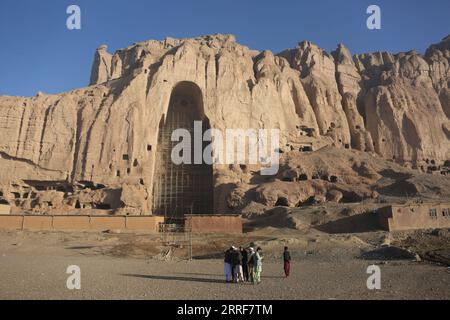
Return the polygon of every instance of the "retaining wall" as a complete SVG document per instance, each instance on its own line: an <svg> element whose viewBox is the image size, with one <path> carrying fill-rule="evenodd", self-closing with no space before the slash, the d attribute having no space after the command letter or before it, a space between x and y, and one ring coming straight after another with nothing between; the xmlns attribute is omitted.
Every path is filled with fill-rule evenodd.
<svg viewBox="0 0 450 320"><path fill-rule="evenodd" d="M11 209L10 205L0 204L0 215L9 215L11 211Z"/></svg>
<svg viewBox="0 0 450 320"><path fill-rule="evenodd" d="M212 232L235 234L241 234L243 231L242 219L241 216L235 215L186 215L186 226L194 233L214 233Z"/></svg>
<svg viewBox="0 0 450 320"><path fill-rule="evenodd" d="M25 215L0 215L0 229L15 230L70 230L75 231L98 230L106 230L110 229L117 230L126 230L141 231L158 232L159 223L164 222L164 217L154 216L47 216Z"/></svg>

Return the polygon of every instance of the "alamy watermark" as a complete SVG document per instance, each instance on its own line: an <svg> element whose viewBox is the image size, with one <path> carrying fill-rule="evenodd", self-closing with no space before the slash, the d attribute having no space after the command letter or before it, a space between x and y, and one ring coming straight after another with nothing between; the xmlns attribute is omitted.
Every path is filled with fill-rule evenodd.
<svg viewBox="0 0 450 320"><path fill-rule="evenodd" d="M174 130L171 137L172 142L180 142L172 148L171 159L175 165L188 164L200 164L204 163L209 165L218 164L239 164L262 165L261 175L274 175L278 173L279 166L280 140L279 142L280 132L278 129L226 129L224 133L222 130L212 128L207 130L203 134L201 121L194 121L194 136L192 140L191 132L182 128ZM203 149L204 142L210 142L210 144Z"/></svg>
<svg viewBox="0 0 450 320"><path fill-rule="evenodd" d="M367 9L366 13L371 15L367 18L366 24L368 29L371 30L380 30L381 28L381 8L377 5L370 5Z"/></svg>
<svg viewBox="0 0 450 320"><path fill-rule="evenodd" d="M366 273L370 275L366 281L366 285L369 290L380 290L381 288L381 270L379 266L375 265L372 265L367 267Z"/></svg>
<svg viewBox="0 0 450 320"><path fill-rule="evenodd" d="M81 269L79 266L75 265L71 265L67 267L66 273L71 275L67 278L66 285L67 289L72 290L81 290Z"/></svg>
<svg viewBox="0 0 450 320"><path fill-rule="evenodd" d="M67 29L72 30L80 30L81 28L81 8L77 5L71 5L67 7L66 12L69 15L66 21L66 23Z"/></svg>
<svg viewBox="0 0 450 320"><path fill-rule="evenodd" d="M81 10L80 6L72 4L67 7L66 12L69 15L66 22L67 29L72 30L81 30ZM366 21L367 28L370 30L381 30L381 10L380 6L376 5L371 5L367 7L366 13L370 15Z"/></svg>

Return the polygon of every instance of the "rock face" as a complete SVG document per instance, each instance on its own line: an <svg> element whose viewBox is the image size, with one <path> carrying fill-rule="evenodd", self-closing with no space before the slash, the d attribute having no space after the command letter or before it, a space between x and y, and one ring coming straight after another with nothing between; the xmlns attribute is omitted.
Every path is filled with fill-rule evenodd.
<svg viewBox="0 0 450 320"><path fill-rule="evenodd" d="M112 55L107 52L107 45L102 45L97 49L94 60L91 73L90 85L98 84L99 83L103 83L111 79L112 73Z"/></svg>
<svg viewBox="0 0 450 320"><path fill-rule="evenodd" d="M361 86L362 78L355 65L352 57L349 51L341 44L333 54L336 62L336 78L340 94L342 97L342 106L346 115L351 137L351 144L353 148L363 151L374 151L373 141L370 132L365 129L365 123L361 106L359 99L363 95Z"/></svg>
<svg viewBox="0 0 450 320"><path fill-rule="evenodd" d="M449 147L449 137L445 131L449 124L449 119L445 111L449 107L445 103L445 97L448 86L449 73L448 62L450 39L446 39L442 45L446 43L440 58L436 58L437 54L432 54L433 48L423 57L413 52L404 53L396 55L385 53L373 56L365 55L357 56L355 60L359 71L363 76L363 86L366 93L364 100L364 110L367 127L372 136L376 152L387 158L399 159L403 162L409 162L417 166L424 166L431 161L438 162L448 157ZM438 69L443 73L436 74L432 69ZM439 59L439 63L434 63L432 59Z"/></svg>
<svg viewBox="0 0 450 320"><path fill-rule="evenodd" d="M301 79L309 100L313 108L316 122L321 136L329 137L334 144L341 145L349 147L351 140L349 126L342 104L342 98L338 89L338 85L336 81L336 66L333 57L328 53L309 42L301 42L298 48L280 53L280 55L288 60L292 68L299 71Z"/></svg>
<svg viewBox="0 0 450 320"><path fill-rule="evenodd" d="M0 97L0 199L18 207L37 211L69 209L116 210L132 214L150 214L154 205L153 192L158 151L158 134L175 92L192 100L211 128L225 129L230 128L249 129L280 128L282 151L299 151L306 145L315 150L327 146L365 151L425 171L430 166L440 167L450 156L450 37L430 47L424 56L413 52L396 54L378 53L353 56L342 44L331 55L309 42L301 42L299 46L276 55L268 51L258 52L238 44L231 35L214 35L190 39L171 39L141 42L111 55L103 45L96 51L89 87L57 95L40 94L33 98ZM250 174L244 170L218 165L214 167L214 212L230 212L230 196Z"/></svg>

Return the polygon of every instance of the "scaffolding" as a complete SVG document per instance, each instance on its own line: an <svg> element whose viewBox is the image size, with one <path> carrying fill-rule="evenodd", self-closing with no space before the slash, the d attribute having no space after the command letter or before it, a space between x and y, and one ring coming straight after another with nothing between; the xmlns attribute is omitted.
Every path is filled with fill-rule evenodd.
<svg viewBox="0 0 450 320"><path fill-rule="evenodd" d="M164 246L172 248L186 248L186 255L188 260L191 261L193 257L192 232L189 227L184 224L176 223L160 223L159 227L159 231L161 235L161 241Z"/></svg>
<svg viewBox="0 0 450 320"><path fill-rule="evenodd" d="M308 255L315 255L317 252L317 239L308 239L307 244L307 245L305 253Z"/></svg>
<svg viewBox="0 0 450 320"><path fill-rule="evenodd" d="M194 138L194 121L202 121L202 133L210 127L207 120L202 120L199 103L185 92L180 93L175 90L171 98L167 117L161 120L159 131L155 170L153 194L153 212L158 215L162 215L166 218L166 222L172 222L183 218L184 214L193 212L205 214L213 212L213 177L212 166L205 163L194 164L194 148L191 148L190 163L175 164L172 160L172 152L178 143L171 140L173 131L182 128L191 135L191 146L195 145ZM203 149L208 142L203 142Z"/></svg>

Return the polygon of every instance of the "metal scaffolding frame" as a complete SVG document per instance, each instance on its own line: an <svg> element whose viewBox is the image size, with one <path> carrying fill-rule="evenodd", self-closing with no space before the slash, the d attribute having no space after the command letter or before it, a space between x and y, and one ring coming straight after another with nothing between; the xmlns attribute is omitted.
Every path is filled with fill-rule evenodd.
<svg viewBox="0 0 450 320"><path fill-rule="evenodd" d="M180 248L186 248L187 252L187 259L192 261L193 254L192 232L184 223L183 225L174 223L161 223L159 227L160 229L162 245L166 246Z"/></svg>
<svg viewBox="0 0 450 320"><path fill-rule="evenodd" d="M177 165L172 162L171 153L173 149L179 142L175 142L171 141L173 130L182 128L190 132L191 138L191 146L193 145L194 133L194 121L201 121L201 103L195 100L193 96L184 91L179 93L175 89L170 102L167 116L164 123L161 123L159 131L154 181L153 196L153 213L157 215L164 215L167 224L173 222L182 224L184 215L196 213L201 214L211 213L213 209L213 181L212 166L204 163L200 164L183 164ZM202 120L203 125L202 132L208 129L209 125L207 120ZM191 159L194 160L193 153L195 148L191 148ZM203 142L205 147L207 142Z"/></svg>

